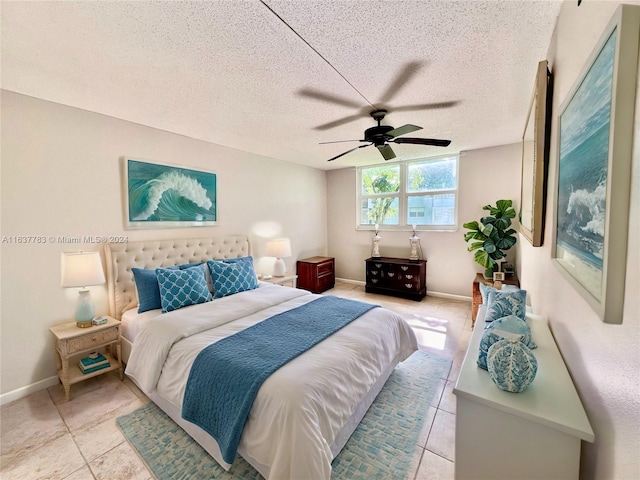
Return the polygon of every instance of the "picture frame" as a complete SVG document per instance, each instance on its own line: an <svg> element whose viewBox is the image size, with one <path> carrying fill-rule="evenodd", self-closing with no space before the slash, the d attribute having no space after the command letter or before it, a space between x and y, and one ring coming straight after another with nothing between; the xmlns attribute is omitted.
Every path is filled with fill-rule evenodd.
<svg viewBox="0 0 640 480"><path fill-rule="evenodd" d="M629 212L631 167L640 26L640 9L636 6L619 6L559 111L558 124L558 143L557 186L555 202L555 234L553 256L560 271L605 323L621 323L623 315Z"/></svg>
<svg viewBox="0 0 640 480"><path fill-rule="evenodd" d="M217 173L173 165L159 163L127 157L123 157L122 162L125 228L172 228L217 225Z"/></svg>
<svg viewBox="0 0 640 480"><path fill-rule="evenodd" d="M550 136L553 78L549 69L547 59L538 63L534 87L530 103L522 139L521 196L519 218L519 229L523 236L535 247L542 246L544 237L544 224L545 220L550 141Z"/></svg>

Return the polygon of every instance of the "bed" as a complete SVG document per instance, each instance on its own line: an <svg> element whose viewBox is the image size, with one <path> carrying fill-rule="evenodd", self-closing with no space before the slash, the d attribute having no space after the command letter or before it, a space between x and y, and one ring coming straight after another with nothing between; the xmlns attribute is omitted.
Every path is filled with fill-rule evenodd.
<svg viewBox="0 0 640 480"><path fill-rule="evenodd" d="M203 423L186 421L182 415L189 399L191 370L207 349L218 347L270 323L277 317L291 318L300 325L311 320L297 315L331 299L302 290L260 282L253 288L163 313L152 309L138 314L138 300L132 270L195 264L208 261L217 265L251 258L248 236L235 235L221 238L211 238L153 241L106 245L109 296L111 315L122 320L123 359L127 365L126 373L149 397L226 469L232 467L233 459ZM330 479L331 462L344 446L397 364L410 356L417 348L416 338L408 324L397 314L386 309L365 307L366 311L310 348L275 370L261 385L250 407L236 450L266 479L302 478L309 479ZM254 349L245 355L259 356L263 353Z"/></svg>

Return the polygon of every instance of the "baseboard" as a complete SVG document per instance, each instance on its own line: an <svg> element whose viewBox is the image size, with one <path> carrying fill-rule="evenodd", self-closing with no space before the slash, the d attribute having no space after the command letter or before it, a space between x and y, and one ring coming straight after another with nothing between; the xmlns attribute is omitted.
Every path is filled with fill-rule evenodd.
<svg viewBox="0 0 640 480"><path fill-rule="evenodd" d="M444 298L461 301L466 301L471 302L473 297L461 295L457 295L445 293L432 291L428 290L427 293L428 296L439 297ZM339 281L350 284L354 284L364 286L366 282L349 279L341 278L336 278L336 281Z"/></svg>
<svg viewBox="0 0 640 480"><path fill-rule="evenodd" d="M9 403L27 396L38 391L55 385L59 383L59 379L58 376L53 376L37 382L0 395L0 406Z"/></svg>

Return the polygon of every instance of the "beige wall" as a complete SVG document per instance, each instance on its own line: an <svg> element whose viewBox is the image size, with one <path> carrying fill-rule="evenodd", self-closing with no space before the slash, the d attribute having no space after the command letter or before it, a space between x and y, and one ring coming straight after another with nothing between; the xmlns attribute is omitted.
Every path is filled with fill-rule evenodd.
<svg viewBox="0 0 640 480"><path fill-rule="evenodd" d="M458 212L459 224L479 219L487 213L481 206L494 203L500 199L512 199L517 211L519 205L520 189L521 144L512 144L461 153L459 165L459 200ZM329 254L336 257L336 273L338 277L361 281L365 280L364 260L370 256L372 231L356 231L356 169L350 168L329 171L327 177ZM481 266L474 262L472 253L467 251L468 244L464 241L464 230L461 226L456 232L419 232L423 252L427 260L427 291L469 297L475 273L482 271ZM408 257L410 251L409 242L410 231L381 231L380 251L383 256ZM508 253L509 261L516 261L517 246Z"/></svg>
<svg viewBox="0 0 640 480"><path fill-rule="evenodd" d="M640 256L640 134L640 95L636 96L636 104L632 185L624 312L623 325L604 324L585 301L559 272L551 257L553 220L551 208L547 210L544 245L535 249L521 237L521 281L528 294L535 311L548 317L554 335L580 395L595 433L595 444L583 443L581 473L582 479L640 479L640 383ZM586 1L578 8L576 2L566 2L562 9L548 56L555 76L549 182L548 205L554 205L557 161L557 114L569 91L576 80L619 3Z"/></svg>
<svg viewBox="0 0 640 480"><path fill-rule="evenodd" d="M273 259L260 259L264 251L265 238L283 236L291 237L293 256L285 260L289 271L295 271L295 259L326 253L326 177L323 171L242 152L93 113L2 91L2 143L1 214L2 236L37 235L46 237L94 235L125 235L131 240L189 237L243 233L252 236L253 255L258 259L258 272L271 273ZM5 394L50 378L56 374L53 340L48 327L73 319L77 290L60 288L60 252L64 250L99 249L95 244L78 245L47 241L44 245L1 243L1 393ZM120 157L127 156L209 170L218 174L219 225L214 227L150 230L124 230L120 168ZM97 313L107 313L106 286L91 287Z"/></svg>

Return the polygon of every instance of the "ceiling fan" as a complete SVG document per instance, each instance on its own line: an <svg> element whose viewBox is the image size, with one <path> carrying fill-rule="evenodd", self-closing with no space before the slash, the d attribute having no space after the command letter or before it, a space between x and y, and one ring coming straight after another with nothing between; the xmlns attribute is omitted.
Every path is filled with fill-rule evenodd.
<svg viewBox="0 0 640 480"><path fill-rule="evenodd" d="M379 151L386 161L397 157L388 142L403 144L417 144L444 147L448 146L452 141L446 140L423 138L407 137L397 138L403 135L422 129L422 127L410 124L397 128L387 125L381 125L381 122L387 113L385 109L378 109L370 112L371 117L378 122L377 126L371 127L365 130L363 140L352 140L328 142L321 142L321 144L339 143L343 142L352 141L367 142L367 144L355 147L328 160L332 161L358 149L373 145L377 147Z"/></svg>

